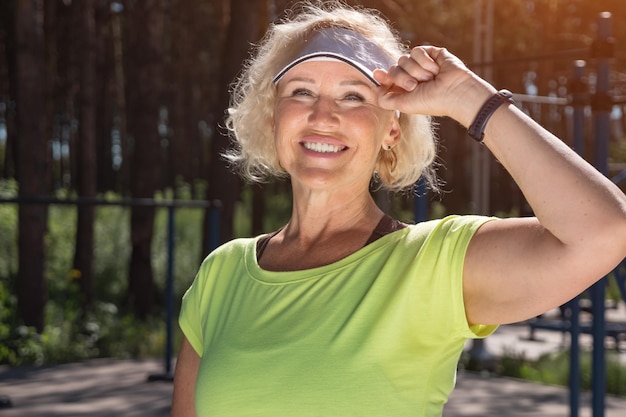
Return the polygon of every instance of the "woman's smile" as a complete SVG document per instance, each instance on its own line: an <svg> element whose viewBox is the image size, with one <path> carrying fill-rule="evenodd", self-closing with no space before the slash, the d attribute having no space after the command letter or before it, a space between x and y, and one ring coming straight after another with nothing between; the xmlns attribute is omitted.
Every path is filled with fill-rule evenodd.
<svg viewBox="0 0 626 417"><path fill-rule="evenodd" d="M300 143L308 155L320 157L328 157L337 156L345 151L349 149L349 147L341 141L332 137L316 135L307 135L302 139Z"/></svg>
<svg viewBox="0 0 626 417"><path fill-rule="evenodd" d="M317 153L324 153L322 154L331 153L338 153L343 151L348 148L344 146L340 146L332 145L327 143L313 142L302 142L302 145L308 150L313 151Z"/></svg>

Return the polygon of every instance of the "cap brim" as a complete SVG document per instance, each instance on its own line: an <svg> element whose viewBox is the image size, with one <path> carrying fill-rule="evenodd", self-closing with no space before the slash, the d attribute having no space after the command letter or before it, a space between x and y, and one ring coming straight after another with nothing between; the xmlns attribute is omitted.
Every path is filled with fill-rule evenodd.
<svg viewBox="0 0 626 417"><path fill-rule="evenodd" d="M304 46L297 56L279 71L273 78L273 82L277 83L287 72L299 64L311 60L335 60L349 64L358 70L377 86L381 84L372 76L376 68L387 69L395 62L382 48L359 33L343 28L324 28L313 33L305 42Z"/></svg>
<svg viewBox="0 0 626 417"><path fill-rule="evenodd" d="M373 76L373 71L354 61L346 57L330 52L319 52L300 57L290 63L285 67L274 77L273 82L276 83L291 69L301 63L308 61L336 61L343 62L352 66L358 70L377 86L381 85Z"/></svg>

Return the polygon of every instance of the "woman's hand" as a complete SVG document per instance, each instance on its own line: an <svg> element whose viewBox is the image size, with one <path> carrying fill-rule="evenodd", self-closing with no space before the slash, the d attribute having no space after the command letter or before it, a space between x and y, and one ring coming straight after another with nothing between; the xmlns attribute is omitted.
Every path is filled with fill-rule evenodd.
<svg viewBox="0 0 626 417"><path fill-rule="evenodd" d="M412 49L409 55L402 56L397 63L386 71L382 70L375 70L374 77L382 84L379 88L379 106L391 110L399 110L404 113L415 114L424 114L436 116L449 116L466 126L470 124L480 107L496 90L469 70L459 59L444 48L429 46L420 46Z"/></svg>

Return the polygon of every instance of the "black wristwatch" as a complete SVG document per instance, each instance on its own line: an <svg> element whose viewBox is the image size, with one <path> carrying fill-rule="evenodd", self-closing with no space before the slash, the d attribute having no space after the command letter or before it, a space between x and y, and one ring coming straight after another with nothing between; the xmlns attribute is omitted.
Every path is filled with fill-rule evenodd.
<svg viewBox="0 0 626 417"><path fill-rule="evenodd" d="M473 122L468 129L468 135L477 141L482 142L484 138L484 131L488 121L493 114L502 104L507 103L514 104L513 95L510 91L503 89L496 93L484 103Z"/></svg>

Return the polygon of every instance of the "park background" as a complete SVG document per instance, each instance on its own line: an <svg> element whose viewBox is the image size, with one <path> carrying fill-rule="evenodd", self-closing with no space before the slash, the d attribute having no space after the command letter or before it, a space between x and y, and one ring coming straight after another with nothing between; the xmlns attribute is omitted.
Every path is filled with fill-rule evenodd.
<svg viewBox="0 0 626 417"><path fill-rule="evenodd" d="M0 3L0 340L0 364L16 365L58 363L98 357L136 358L161 355L166 344L167 275L172 267L174 312L200 263L216 243L270 231L284 224L290 213L290 187L286 181L257 185L246 184L233 174L219 155L231 145L222 128L230 84L269 23L279 18L292 1L206 0L6 0ZM519 104L535 119L572 146L572 95L584 96L586 118L584 156L592 162L595 156L591 112L596 84L593 63L599 53L611 53L610 95L621 100L626 94L626 24L626 4L621 0L379 0L347 2L379 9L411 45L430 44L445 46L499 88L510 88L520 99ZM428 218L453 213L478 213L502 216L531 214L515 184L492 157L480 163L490 168L480 202L476 201L476 149L463 128L452 120L437 119L440 141L438 174L444 182L443 194L421 194ZM618 176L626 167L625 102L610 106L609 175ZM415 193L392 195L376 192L377 201L390 213L407 222L417 221ZM613 17L612 43L597 44L598 16L607 10ZM574 61L587 61L582 87L573 81ZM607 298L620 299L617 290L609 285ZM172 201L190 203L176 208L172 219Z"/></svg>

